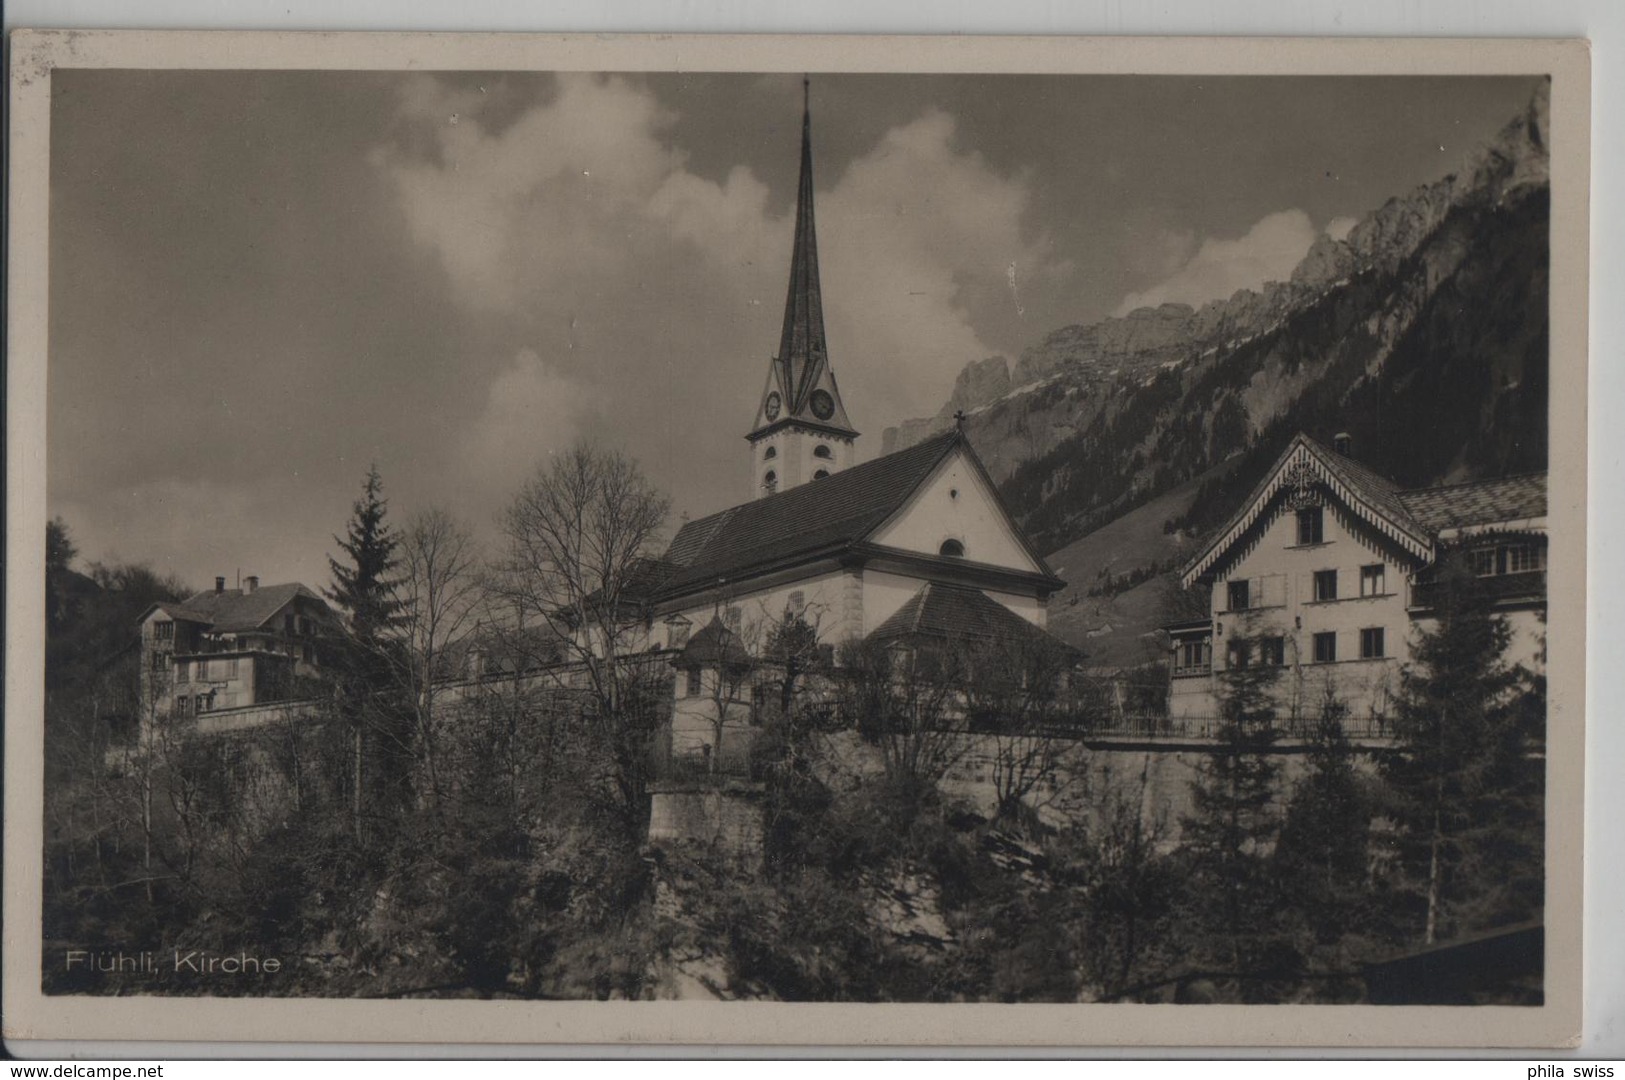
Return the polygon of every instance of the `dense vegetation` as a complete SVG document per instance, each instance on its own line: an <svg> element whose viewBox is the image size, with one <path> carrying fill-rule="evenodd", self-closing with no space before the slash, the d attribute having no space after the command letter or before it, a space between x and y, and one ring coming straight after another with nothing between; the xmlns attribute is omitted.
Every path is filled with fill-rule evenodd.
<svg viewBox="0 0 1625 1080"><path fill-rule="evenodd" d="M1016 1001L1360 1001L1368 961L1540 918L1544 685L1499 659L1504 637L1470 575L1452 578L1438 631L1426 637L1403 697L1400 743L1371 770L1343 738L1337 701L1326 701L1307 769L1284 773L1265 668L1234 676L1225 690L1221 737L1196 771L1184 814L1172 821L1148 795L1150 765L1118 774L1064 734L1064 701L1048 691L1062 656L953 648L846 648L831 667L806 622L788 617L757 650L777 675L748 769L761 835L750 843L648 842L649 792L671 667L632 664L563 686L525 675L565 646L546 633L482 639L488 677L453 702L434 652L455 652L461 598L555 594L511 551L478 571L444 517L420 517L392 532L374 478L357 509L373 572L347 576L349 627L331 647L337 676L318 714L232 738L189 738L174 722L144 725L131 651L112 648L99 668L78 643L127 636L147 597L180 594L136 568L101 568L52 618L43 982L48 992L618 998L699 995L797 1000ZM280 956L283 972L223 983L176 973L104 973L64 968L68 948L190 950ZM975 800L955 781L967 744L961 719L981 738L994 797ZM602 567L576 610L614 611L615 568ZM390 619L355 624L354 612L387 610L353 583L367 578L402 602ZM72 548L62 526L52 536L60 595ZM1539 997L1493 984L1469 1000L1534 1001ZM513 539L532 520L515 509ZM957 702L942 686L972 687ZM546 484L529 492L538 514Z"/></svg>

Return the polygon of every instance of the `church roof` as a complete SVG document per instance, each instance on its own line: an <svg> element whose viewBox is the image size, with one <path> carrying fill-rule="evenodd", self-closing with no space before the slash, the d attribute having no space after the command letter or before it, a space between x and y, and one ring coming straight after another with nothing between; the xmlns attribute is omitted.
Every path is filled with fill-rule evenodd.
<svg viewBox="0 0 1625 1080"><path fill-rule="evenodd" d="M964 438L955 431L779 493L772 494L685 524L671 542L663 561L678 566L662 591L669 593L736 577L741 571L799 555L860 542L884 522Z"/></svg>
<svg viewBox="0 0 1625 1080"><path fill-rule="evenodd" d="M714 616L708 624L689 638L679 658L673 662L680 668L721 664L749 664L750 656L737 634L726 626L719 617Z"/></svg>
<svg viewBox="0 0 1625 1080"><path fill-rule="evenodd" d="M868 636L876 641L928 639L963 641L973 640L990 641L1034 640L1051 643L1075 655L1077 651L1016 614L978 589L967 586L929 581Z"/></svg>
<svg viewBox="0 0 1625 1080"><path fill-rule="evenodd" d="M955 429L900 451L840 471L826 477L686 523L674 537L662 560L671 573L659 590L661 596L672 596L749 576L777 564L853 550L885 523L951 453L963 446L971 463L980 470L981 464L963 433ZM1041 577L1059 584L1036 553L1029 550L1033 560L1043 571Z"/></svg>

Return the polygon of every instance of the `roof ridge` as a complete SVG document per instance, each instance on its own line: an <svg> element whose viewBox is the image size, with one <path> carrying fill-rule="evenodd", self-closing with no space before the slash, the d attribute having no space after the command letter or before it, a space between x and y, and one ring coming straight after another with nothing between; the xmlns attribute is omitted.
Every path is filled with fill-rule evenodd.
<svg viewBox="0 0 1625 1080"><path fill-rule="evenodd" d="M843 479L862 474L878 465L892 460L902 455L915 453L935 442L942 442L945 448L963 436L956 429L930 437L908 447L861 462L816 481L825 484L835 481L848 482ZM805 493L813 488L812 481L754 498L688 521L679 529L690 528L711 522L715 519L759 505L769 505L796 497L806 497Z"/></svg>
<svg viewBox="0 0 1625 1080"><path fill-rule="evenodd" d="M1549 470L1529 470L1521 472L1505 474L1497 477L1489 477L1444 484L1435 484L1411 488L1400 488L1401 495L1421 494L1437 491L1449 490L1472 486L1505 482L1514 480L1534 478L1549 478Z"/></svg>

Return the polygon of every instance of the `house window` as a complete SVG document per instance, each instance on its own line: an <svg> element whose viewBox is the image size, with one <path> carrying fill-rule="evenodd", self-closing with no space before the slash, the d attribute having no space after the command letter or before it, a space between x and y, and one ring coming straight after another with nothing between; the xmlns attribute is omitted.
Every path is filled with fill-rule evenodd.
<svg viewBox="0 0 1625 1080"><path fill-rule="evenodd" d="M1279 636L1261 638L1260 643L1260 663L1266 666L1283 666L1285 657L1284 638Z"/></svg>
<svg viewBox="0 0 1625 1080"><path fill-rule="evenodd" d="M1313 580L1314 601L1326 601L1337 600L1337 570L1316 571Z"/></svg>
<svg viewBox="0 0 1625 1080"><path fill-rule="evenodd" d="M777 455L776 447L769 445L764 452L764 460L774 460Z"/></svg>
<svg viewBox="0 0 1625 1080"><path fill-rule="evenodd" d="M813 453L815 457L828 460L833 457L830 447L826 445L820 444L814 449Z"/></svg>
<svg viewBox="0 0 1625 1080"><path fill-rule="evenodd" d="M1361 659L1381 658L1385 655L1385 633L1382 627L1361 629Z"/></svg>
<svg viewBox="0 0 1625 1080"><path fill-rule="evenodd" d="M1233 611L1240 611L1247 610L1250 605L1249 582L1245 579L1228 582L1228 610Z"/></svg>
<svg viewBox="0 0 1625 1080"><path fill-rule="evenodd" d="M196 712L201 713L209 711L212 705L212 695L200 694L195 697Z"/></svg>
<svg viewBox="0 0 1625 1080"><path fill-rule="evenodd" d="M1381 596L1386 594L1385 581L1385 564L1375 564L1361 567L1360 592L1361 597Z"/></svg>
<svg viewBox="0 0 1625 1080"><path fill-rule="evenodd" d="M944 541L939 548L939 554L945 557L956 558L962 558L965 554L964 544L959 540L950 538Z"/></svg>
<svg viewBox="0 0 1625 1080"><path fill-rule="evenodd" d="M164 642L172 641L174 638L174 623L170 621L162 621L154 624L154 636L157 641Z"/></svg>
<svg viewBox="0 0 1625 1080"><path fill-rule="evenodd" d="M209 664L208 660L198 659L195 665L195 673L194 677L195 681L206 681L209 677Z"/></svg>
<svg viewBox="0 0 1625 1080"><path fill-rule="evenodd" d="M697 667L687 668L686 677L686 697L698 697L702 691L702 682L701 669Z"/></svg>
<svg viewBox="0 0 1625 1080"><path fill-rule="evenodd" d="M1509 545L1505 548L1507 573L1520 573L1541 570L1543 566L1542 549L1532 544Z"/></svg>
<svg viewBox="0 0 1625 1080"><path fill-rule="evenodd" d="M829 471L825 469L819 469L814 472L813 477L814 481L829 477Z"/></svg>
<svg viewBox="0 0 1625 1080"><path fill-rule="evenodd" d="M1323 509L1318 506L1297 510L1297 543L1302 546L1323 543Z"/></svg>
<svg viewBox="0 0 1625 1080"><path fill-rule="evenodd" d="M166 669L170 661L170 654L166 652L154 652L152 655L150 665L153 672L160 672Z"/></svg>
<svg viewBox="0 0 1625 1080"><path fill-rule="evenodd" d="M176 711L178 715L183 716L188 715L191 699L185 695L177 696L176 703Z"/></svg>
<svg viewBox="0 0 1625 1080"><path fill-rule="evenodd" d="M793 615L799 615L803 610L805 606L805 595L803 591L798 590L790 593L787 599L787 611Z"/></svg>
<svg viewBox="0 0 1625 1080"><path fill-rule="evenodd" d="M1313 634L1313 654L1315 663L1331 663L1337 661L1337 637L1335 632L1324 632Z"/></svg>
<svg viewBox="0 0 1625 1080"><path fill-rule="evenodd" d="M1176 675L1205 674L1210 670L1210 643L1205 640L1191 640L1181 643L1176 654Z"/></svg>
<svg viewBox="0 0 1625 1080"><path fill-rule="evenodd" d="M1490 576L1496 574L1497 552L1495 548L1481 548L1470 551L1467 556L1469 569L1477 576Z"/></svg>
<svg viewBox="0 0 1625 1080"><path fill-rule="evenodd" d="M770 493L776 490L777 478L775 471L769 470L764 477L763 485Z"/></svg>
<svg viewBox="0 0 1625 1080"><path fill-rule="evenodd" d="M225 677L228 679L236 679L239 675L239 659L234 657L225 661L226 667Z"/></svg>
<svg viewBox="0 0 1625 1080"><path fill-rule="evenodd" d="M1243 670L1249 667L1251 656L1251 643L1243 639L1232 639L1227 646L1227 667L1231 670Z"/></svg>

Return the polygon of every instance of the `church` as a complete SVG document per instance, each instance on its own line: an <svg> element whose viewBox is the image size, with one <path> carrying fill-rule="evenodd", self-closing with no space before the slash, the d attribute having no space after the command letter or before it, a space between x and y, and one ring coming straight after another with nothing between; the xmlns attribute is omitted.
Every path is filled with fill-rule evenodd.
<svg viewBox="0 0 1625 1080"><path fill-rule="evenodd" d="M654 568L644 604L647 649L668 656L676 669L670 725L662 728L658 767L671 782L695 767L738 772L748 759L765 694L751 679L774 629L797 615L811 627L827 665L841 644L866 639L904 650L981 643L1039 642L1071 658L1078 654L1045 632L1048 600L1064 586L1011 516L976 451L959 427L896 453L858 462L858 431L839 388L825 332L816 240L810 114L804 106L794 235L781 338L744 436L748 454L749 497L738 505L683 524ZM677 781L654 792L651 838L728 833L728 811ZM754 811L730 804L744 836L756 827Z"/></svg>
<svg viewBox="0 0 1625 1080"><path fill-rule="evenodd" d="M1047 602L1064 585L1013 520L974 448L958 428L908 449L857 463L858 432L842 398L826 339L816 240L810 112L804 104L793 248L780 342L746 433L751 496L740 504L682 525L663 556L651 602L650 647L680 649L714 621L749 648L789 612L802 615L829 645L869 636L912 619L910 634L1001 637L1044 632Z"/></svg>

